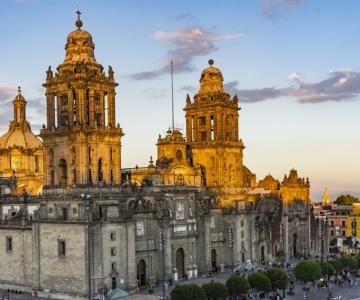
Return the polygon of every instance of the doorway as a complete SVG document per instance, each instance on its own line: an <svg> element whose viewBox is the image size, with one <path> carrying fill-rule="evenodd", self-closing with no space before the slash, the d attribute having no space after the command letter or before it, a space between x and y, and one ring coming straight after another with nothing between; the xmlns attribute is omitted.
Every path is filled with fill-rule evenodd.
<svg viewBox="0 0 360 300"><path fill-rule="evenodd" d="M176 267L178 271L178 278L184 278L185 276L185 255L184 250L183 248L179 248L176 253Z"/></svg>
<svg viewBox="0 0 360 300"><path fill-rule="evenodd" d="M217 270L217 253L215 249L212 249L211 252L211 262L212 270L216 272Z"/></svg>
<svg viewBox="0 0 360 300"><path fill-rule="evenodd" d="M263 245L261 248L261 262L264 262L265 260L265 248Z"/></svg>
<svg viewBox="0 0 360 300"><path fill-rule="evenodd" d="M146 264L144 260L142 259L138 262L137 267L137 274L138 286L141 287L146 286Z"/></svg>

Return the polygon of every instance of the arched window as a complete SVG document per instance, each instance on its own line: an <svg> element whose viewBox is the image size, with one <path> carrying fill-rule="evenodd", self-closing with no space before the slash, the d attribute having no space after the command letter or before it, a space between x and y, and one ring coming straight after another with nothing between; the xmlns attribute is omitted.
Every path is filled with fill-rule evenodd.
<svg viewBox="0 0 360 300"><path fill-rule="evenodd" d="M66 185L67 183L67 164L65 159L61 159L59 162L59 180L61 185Z"/></svg>
<svg viewBox="0 0 360 300"><path fill-rule="evenodd" d="M103 164L102 159L101 157L98 161L98 180L99 182L103 181Z"/></svg>

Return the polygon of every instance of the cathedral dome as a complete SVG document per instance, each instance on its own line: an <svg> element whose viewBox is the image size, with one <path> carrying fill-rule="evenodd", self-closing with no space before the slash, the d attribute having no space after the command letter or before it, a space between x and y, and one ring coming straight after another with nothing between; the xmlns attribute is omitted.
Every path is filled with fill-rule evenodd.
<svg viewBox="0 0 360 300"><path fill-rule="evenodd" d="M76 12L78 13L78 19L76 22L77 29L69 34L67 38L67 42L65 47L66 53L64 63L88 62L92 63L96 63L94 52L95 46L93 42L92 37L90 33L80 28L84 25L80 19L80 12Z"/></svg>
<svg viewBox="0 0 360 300"><path fill-rule="evenodd" d="M31 131L30 127L26 119L25 111L26 103L25 98L22 96L20 86L18 89L18 93L13 101L14 109L14 119L10 123L9 129L7 133L0 137L0 149L22 148L25 149L35 149L42 148L42 144L39 138L34 135Z"/></svg>
<svg viewBox="0 0 360 300"><path fill-rule="evenodd" d="M20 148L27 149L37 149L42 147L42 144L39 138L36 137L30 130L26 129L26 131L21 127L18 127L11 129L4 135L0 137L0 149Z"/></svg>
<svg viewBox="0 0 360 300"><path fill-rule="evenodd" d="M203 70L201 75L200 82L200 88L199 93L209 93L224 92L223 83L223 77L221 72L219 68L213 66L214 62L211 58L208 62L210 66Z"/></svg>

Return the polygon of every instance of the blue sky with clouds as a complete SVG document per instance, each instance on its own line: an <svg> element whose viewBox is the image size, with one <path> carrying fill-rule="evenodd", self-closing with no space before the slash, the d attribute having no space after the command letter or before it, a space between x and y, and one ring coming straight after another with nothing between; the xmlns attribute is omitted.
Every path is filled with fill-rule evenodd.
<svg viewBox="0 0 360 300"><path fill-rule="evenodd" d="M184 108L186 92L193 96L197 89L201 70L206 67L208 58L213 58L222 71L227 89L231 94L238 93L241 108L240 115L240 133L246 145L244 163L261 178L270 172L279 179L291 168L296 168L301 176L307 176L311 179L313 199L317 199L326 185L334 196L341 191L360 193L360 61L360 17L360 2L356 0L289 0L159 1L115 0L111 1L69 0L1 0L0 5L0 106L0 132L4 132L12 115L11 101L19 84L28 102L28 115L35 133L45 120L45 99L42 85L47 67L51 65L55 68L64 59L64 48L67 34L75 28L75 10L82 10L83 28L93 35L97 60L105 67L112 65L119 85L117 92L117 118L126 133L123 139L123 166L146 165L151 155L156 156L156 140L159 133L164 133L171 122L171 96L169 62L174 59L175 77L175 124L184 129Z"/></svg>

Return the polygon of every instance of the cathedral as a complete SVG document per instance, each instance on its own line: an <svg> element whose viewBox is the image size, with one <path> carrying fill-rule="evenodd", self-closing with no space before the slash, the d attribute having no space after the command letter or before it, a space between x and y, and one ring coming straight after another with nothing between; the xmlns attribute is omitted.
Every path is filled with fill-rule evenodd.
<svg viewBox="0 0 360 300"><path fill-rule="evenodd" d="M14 100L14 120L10 121L9 131L0 138L0 220L0 288L16 287L29 291L34 290L65 299L84 299L89 292L94 296L106 290L118 288L129 289L159 284L164 280L176 281L217 270L228 270L248 260L254 263L274 261L278 251L283 250L287 259L309 255L315 252L309 180L301 177L294 168L280 181L269 175L258 181L255 174L243 164L244 143L239 135L239 114L241 99L229 95L224 88L222 72L209 59L208 66L201 72L199 90L194 97L184 96L186 120L186 136L179 130L173 128L157 138L157 158L151 158L147 166L128 169L121 169L121 142L123 132L116 120L116 83L113 69L109 67L106 71L94 56L94 44L91 34L84 30L79 12L75 30L67 36L64 61L54 71L48 67L45 80L46 122L40 132L41 140L32 133L25 114L26 102L20 90Z"/></svg>

